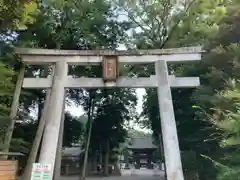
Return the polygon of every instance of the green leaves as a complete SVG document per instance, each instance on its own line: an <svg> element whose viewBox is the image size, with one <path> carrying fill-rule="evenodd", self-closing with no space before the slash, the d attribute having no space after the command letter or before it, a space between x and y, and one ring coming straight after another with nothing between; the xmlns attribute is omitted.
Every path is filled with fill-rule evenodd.
<svg viewBox="0 0 240 180"><path fill-rule="evenodd" d="M200 106L193 105L192 108L198 109L202 109L201 108Z"/></svg>
<svg viewBox="0 0 240 180"><path fill-rule="evenodd" d="M0 55L0 117L1 115L0 120L0 137L2 140L6 132L8 123L9 123L9 117L10 111L11 101L13 94L15 86L14 83L14 79L16 74L12 68L11 67L11 63L7 64L5 63L12 60L11 59L10 57L9 59L11 52L8 52L9 49L5 45L4 47L3 42L1 42L1 47L0 47L2 52Z"/></svg>
<svg viewBox="0 0 240 180"><path fill-rule="evenodd" d="M0 0L0 27L1 31L10 29L11 30L25 29L26 27L25 25L29 23L33 23L34 19L33 20L32 14L36 11L37 5L35 0L30 1L26 1L12 0L8 1Z"/></svg>
<svg viewBox="0 0 240 180"><path fill-rule="evenodd" d="M220 148L220 143L223 137L223 128L216 127L215 117L222 121L224 114L229 112L222 111L215 114L219 104L226 109L230 108L236 112L236 107L233 102L239 101L237 92L233 91L229 93L228 97L233 97L231 102L225 100L221 101L218 93L223 90L231 87L234 79L239 79L239 51L239 31L235 28L239 26L238 17L232 15L234 11L238 15L237 10L238 3L231 11L229 5L233 2L226 0L216 0L203 1L205 0L188 1L173 12L174 5L167 5L166 14L162 14L164 11L158 9L166 7L165 1L159 1L153 6L138 3L137 6L130 6L126 10L131 16L129 18L132 23L137 25L139 30L135 32L133 37L138 48L151 48L174 47L198 45L203 45L207 52L203 54L201 62L193 64L170 66L171 72L179 76L200 76L201 82L201 86L195 90L191 89L173 89L172 92L181 151L182 150L184 155L184 167L195 173L199 173L202 179L214 179L215 173L211 163L207 160L200 157L200 153L205 154L217 160L222 157L222 153L226 150ZM151 126L155 136L161 132L160 127L160 122L157 99L157 93L148 89L145 98L144 96L143 117L140 121L144 126ZM144 66L145 70L142 74L151 74L154 72L152 66ZM228 139L227 143L236 143L235 139ZM167 24L167 31L164 30L164 24ZM225 141L230 135L226 133ZM196 166L190 165L193 160ZM157 21L161 24L158 29ZM190 151L196 154L195 158ZM141 67L135 67L138 71Z"/></svg>
<svg viewBox="0 0 240 180"><path fill-rule="evenodd" d="M125 142L125 138L127 137L127 130L124 125L126 122L133 121L136 116L136 95L134 89L124 89L126 88L119 89L113 88L115 89L105 89L98 92L96 96L101 97L96 101L97 109L95 114L94 112L93 122L92 141L91 139L92 148L95 148L95 150L98 150L99 144L104 144L105 141L110 141L110 149L119 148L120 144ZM93 147L96 146L98 147Z"/></svg>

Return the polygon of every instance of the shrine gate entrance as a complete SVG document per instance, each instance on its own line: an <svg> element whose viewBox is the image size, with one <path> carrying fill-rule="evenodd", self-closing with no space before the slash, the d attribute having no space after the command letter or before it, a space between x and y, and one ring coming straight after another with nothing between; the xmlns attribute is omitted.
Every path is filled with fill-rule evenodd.
<svg viewBox="0 0 240 180"><path fill-rule="evenodd" d="M176 77L168 74L167 62L177 62L201 60L201 47L188 47L184 48L151 50L116 51L103 50L97 51L62 50L36 49L24 49L20 48L16 49L16 53L20 55L24 63L32 65L54 64L54 74L45 78L24 78L22 88L51 89L51 95L49 101L48 109L46 116L46 122L39 159L39 163L51 165L51 178L52 180L54 170L59 138L61 130L61 119L65 96L65 88L98 88L111 87L144 88L157 88L162 130L163 141L166 166L167 180L184 180L178 140L178 139L172 99L171 92L171 88L184 87L197 87L200 83L198 77ZM118 63L144 64L149 63L155 63L155 71L155 76L134 78L124 77L118 77ZM104 74L104 78L74 78L68 75L68 65L100 64L103 63Z"/></svg>

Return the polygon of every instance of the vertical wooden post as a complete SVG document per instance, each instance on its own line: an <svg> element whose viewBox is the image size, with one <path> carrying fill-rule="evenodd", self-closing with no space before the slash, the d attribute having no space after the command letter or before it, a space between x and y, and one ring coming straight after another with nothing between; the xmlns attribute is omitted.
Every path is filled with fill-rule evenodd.
<svg viewBox="0 0 240 180"><path fill-rule="evenodd" d="M18 78L16 85L15 90L13 97L11 108L10 116L10 120L9 125L7 129L6 135L4 139L4 144L5 148L1 151L6 152L10 151L9 150L10 144L12 137L13 132L16 118L18 110L20 94L21 94L21 90L24 78L25 67L25 63L24 65L23 63L19 73ZM2 158L5 159L7 159L8 156L6 156Z"/></svg>
<svg viewBox="0 0 240 180"><path fill-rule="evenodd" d="M39 159L39 163L46 164L50 164L51 166L51 175L50 179L52 179L55 166L56 155L58 143L60 129L61 123L62 111L64 102L64 98L65 88L64 88L66 77L67 77L68 65L65 61L61 61L56 63L55 67L55 71L53 79L52 90L49 106L49 109L47 117L46 122L43 138L41 150Z"/></svg>
<svg viewBox="0 0 240 180"><path fill-rule="evenodd" d="M160 61L156 61L155 66L156 75L157 79L157 83L158 87L157 87L159 107L160 111L161 122L163 141L165 158L166 164L167 180L184 180L179 146L178 139L177 131L174 112L171 91L170 86L168 78L168 69L166 61L162 60L158 60Z"/></svg>

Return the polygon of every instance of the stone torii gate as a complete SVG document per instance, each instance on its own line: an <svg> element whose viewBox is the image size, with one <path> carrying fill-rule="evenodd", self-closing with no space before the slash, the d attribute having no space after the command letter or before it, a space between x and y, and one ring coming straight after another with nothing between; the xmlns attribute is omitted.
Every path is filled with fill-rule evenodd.
<svg viewBox="0 0 240 180"><path fill-rule="evenodd" d="M171 88L184 87L195 87L200 85L199 77L176 77L168 74L167 62L179 62L201 60L202 47L186 47L184 48L149 50L119 51L99 50L94 51L64 50L36 49L20 48L16 49L16 53L20 55L24 63L32 65L53 64L55 65L53 77L43 78L24 78L22 87L40 89L51 88L51 95L49 103L49 109L47 116L41 149L40 154L39 163L44 164L50 164L52 168L51 171L51 178L52 180L55 163L61 124L61 116L65 98L65 88L101 88L108 87L147 88L157 88L162 130L163 141L166 166L167 180L184 180L183 174L177 132L171 93ZM118 63L144 64L149 63L155 63L155 71L155 76L134 78L124 77L118 77ZM103 63L103 70L104 78L74 78L68 75L68 65L88 65L99 64Z"/></svg>

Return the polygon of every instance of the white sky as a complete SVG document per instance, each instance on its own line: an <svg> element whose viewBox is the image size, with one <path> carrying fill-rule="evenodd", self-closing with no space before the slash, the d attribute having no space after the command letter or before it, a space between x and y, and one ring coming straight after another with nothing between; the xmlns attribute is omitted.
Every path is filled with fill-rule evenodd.
<svg viewBox="0 0 240 180"><path fill-rule="evenodd" d="M140 114L142 111L143 96L145 93L145 89L143 88L139 88L137 89L136 89L138 101L137 103L137 107L136 108L138 113ZM66 110L70 112L72 115L76 116L80 116L84 114L84 112L81 106L77 107L76 105L72 104L72 106L66 106Z"/></svg>

